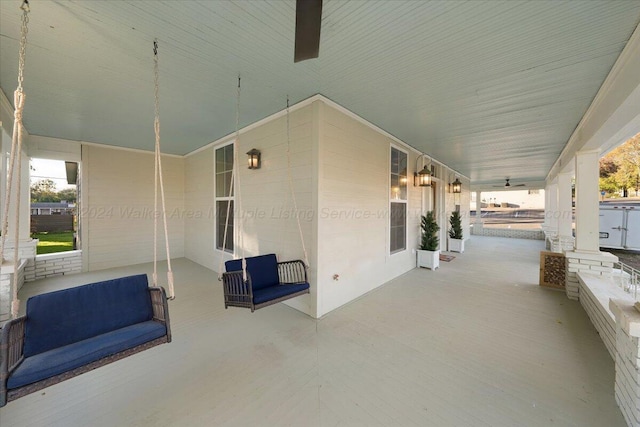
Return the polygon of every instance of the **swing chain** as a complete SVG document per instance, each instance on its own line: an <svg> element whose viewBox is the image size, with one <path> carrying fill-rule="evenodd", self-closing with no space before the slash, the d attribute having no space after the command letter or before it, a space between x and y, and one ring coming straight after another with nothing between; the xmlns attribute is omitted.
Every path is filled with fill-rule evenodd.
<svg viewBox="0 0 640 427"><path fill-rule="evenodd" d="M154 120L155 142L154 183L154 252L153 273L152 277L154 286L157 286L157 282L158 234L158 219L160 212L162 215L164 230L167 265L168 300L175 300L174 283L174 278L171 266L171 262L167 219L161 159L160 140L160 121L159 98L159 73L158 42L155 38L153 43L154 61L154 108L155 116ZM158 211L158 187L160 191L161 209L162 210Z"/></svg>
<svg viewBox="0 0 640 427"><path fill-rule="evenodd" d="M156 38L153 42L154 62L154 105L155 113L154 126L156 133L156 139L159 140L159 77L159 70L158 47L158 42Z"/></svg>
<svg viewBox="0 0 640 427"><path fill-rule="evenodd" d="M236 143L240 142L239 141L239 136L240 114L240 106L241 84L241 76L239 73L238 75L237 97L236 104L236 130L235 135Z"/></svg>
<svg viewBox="0 0 640 427"><path fill-rule="evenodd" d="M27 39L29 18L28 14L30 11L29 3L28 0L24 0L21 7L20 7L23 12L21 19L21 33L19 49L18 79L18 85L17 90L22 93L23 90L24 70L26 54L26 45Z"/></svg>
<svg viewBox="0 0 640 427"><path fill-rule="evenodd" d="M236 94L236 119L235 140L233 150L233 166L231 172L231 180L229 188L229 197L233 194L238 194L238 202L240 202L240 195L234 188L235 181L239 178L236 170L238 165L237 158L237 151L239 148L239 135L240 107L241 85L241 75L238 73L238 82ZM222 238L222 247L218 271L218 281L223 281L223 275L222 271L224 263L224 255L226 248L227 237L230 215L231 202L227 201L224 232ZM244 265L243 263L243 278L246 282L246 274ZM242 240L241 244L243 250L243 254L242 258L244 263L244 245ZM239 203L234 203L234 211L238 208ZM242 239L242 231L239 236ZM234 244L234 257L235 255L235 246Z"/></svg>

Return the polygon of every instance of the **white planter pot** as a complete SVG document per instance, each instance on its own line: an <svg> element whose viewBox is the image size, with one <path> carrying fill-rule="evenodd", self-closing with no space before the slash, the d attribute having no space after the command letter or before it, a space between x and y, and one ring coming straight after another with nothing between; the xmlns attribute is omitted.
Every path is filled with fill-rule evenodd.
<svg viewBox="0 0 640 427"><path fill-rule="evenodd" d="M449 251L454 252L463 253L464 251L464 240L462 239L458 239L448 238L448 245Z"/></svg>
<svg viewBox="0 0 640 427"><path fill-rule="evenodd" d="M417 250L417 263L418 267L422 267L427 268L434 270L439 267L439 258L440 252L439 250L435 251Z"/></svg>

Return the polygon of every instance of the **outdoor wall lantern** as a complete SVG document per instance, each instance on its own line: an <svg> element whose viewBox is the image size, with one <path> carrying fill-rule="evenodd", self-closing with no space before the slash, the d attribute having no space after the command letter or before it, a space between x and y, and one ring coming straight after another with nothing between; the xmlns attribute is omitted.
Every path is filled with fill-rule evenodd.
<svg viewBox="0 0 640 427"><path fill-rule="evenodd" d="M452 193L457 194L461 193L461 190L462 184L458 177L457 176L455 180L452 184L451 183Z"/></svg>
<svg viewBox="0 0 640 427"><path fill-rule="evenodd" d="M260 151L254 148L252 149L246 153L248 156L248 169L259 169L261 165L261 160L260 162L261 155Z"/></svg>
<svg viewBox="0 0 640 427"><path fill-rule="evenodd" d="M414 173L414 186L420 186L424 187L427 186L431 186L432 182L432 177L430 168L425 164L422 170ZM424 154L419 156L416 160L416 172L418 169L418 162L420 158L424 156Z"/></svg>

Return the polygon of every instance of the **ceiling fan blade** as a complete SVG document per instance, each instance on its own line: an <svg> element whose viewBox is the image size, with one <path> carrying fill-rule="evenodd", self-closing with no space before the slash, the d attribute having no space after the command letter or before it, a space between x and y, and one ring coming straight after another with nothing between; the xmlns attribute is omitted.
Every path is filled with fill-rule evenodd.
<svg viewBox="0 0 640 427"><path fill-rule="evenodd" d="M517 187L523 187L527 185L525 184L515 184L510 186Z"/></svg>
<svg viewBox="0 0 640 427"><path fill-rule="evenodd" d="M296 0L296 19L294 63L310 59L319 57L319 50L322 10L322 0Z"/></svg>

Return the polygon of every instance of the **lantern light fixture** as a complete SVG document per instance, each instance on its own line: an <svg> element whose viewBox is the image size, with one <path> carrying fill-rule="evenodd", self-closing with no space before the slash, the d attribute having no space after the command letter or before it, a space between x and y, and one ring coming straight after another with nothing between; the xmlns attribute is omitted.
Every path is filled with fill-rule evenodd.
<svg viewBox="0 0 640 427"><path fill-rule="evenodd" d="M416 171L414 174L414 186L419 186L424 187L432 185L432 174L429 165L424 165L423 169L418 172L418 162L420 158L426 156L423 154L416 159Z"/></svg>
<svg viewBox="0 0 640 427"><path fill-rule="evenodd" d="M419 172L415 173L414 178L414 185L417 186L430 186L432 182L432 179L431 172L428 167L428 166L425 165L423 169Z"/></svg>
<svg viewBox="0 0 640 427"><path fill-rule="evenodd" d="M462 185L462 184L458 177L456 177L455 181L451 184L452 190L452 191L454 194L458 194L461 193Z"/></svg>
<svg viewBox="0 0 640 427"><path fill-rule="evenodd" d="M261 152L254 148L252 149L246 153L248 156L248 169L259 169L261 165Z"/></svg>

